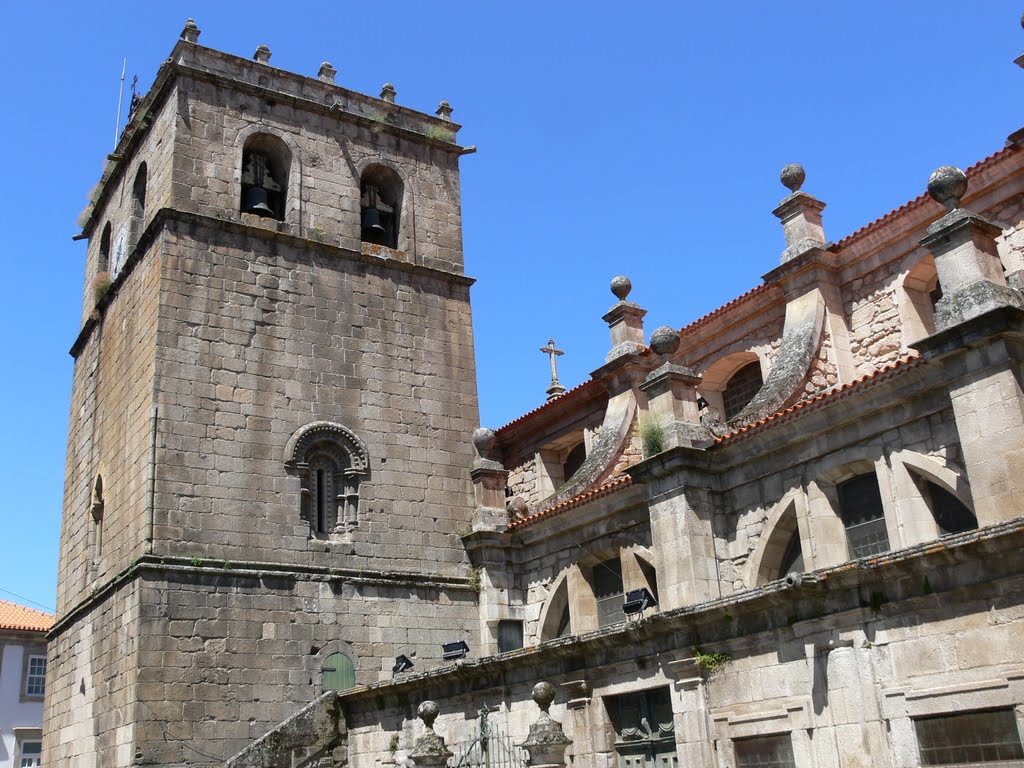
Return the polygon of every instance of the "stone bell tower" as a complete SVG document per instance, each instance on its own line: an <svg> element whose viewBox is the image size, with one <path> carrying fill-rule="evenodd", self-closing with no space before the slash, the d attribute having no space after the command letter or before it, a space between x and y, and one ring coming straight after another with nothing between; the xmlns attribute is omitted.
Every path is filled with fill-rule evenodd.
<svg viewBox="0 0 1024 768"><path fill-rule="evenodd" d="M145 98L138 104L91 200L80 238L88 241L82 327L71 351L75 359L61 546L57 623L51 636L45 753L47 765L219 764L325 691L389 678L396 655L405 655L422 671L440 664L440 643L468 637L478 613L468 562L456 532L472 521L469 437L478 420L468 278L463 273L458 162L464 153L446 101L430 116L397 104L391 84L376 98L345 90L328 62L313 79L276 69L265 45L249 60L203 47L191 19Z"/></svg>

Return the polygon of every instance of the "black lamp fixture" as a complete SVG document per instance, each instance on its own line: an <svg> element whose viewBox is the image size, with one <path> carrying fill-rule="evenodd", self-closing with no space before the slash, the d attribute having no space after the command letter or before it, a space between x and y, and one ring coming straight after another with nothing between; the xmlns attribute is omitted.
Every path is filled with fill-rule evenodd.
<svg viewBox="0 0 1024 768"><path fill-rule="evenodd" d="M469 645L464 640L459 640L441 644L443 652L442 659L448 661L462 659L469 653Z"/></svg>
<svg viewBox="0 0 1024 768"><path fill-rule="evenodd" d="M394 675L405 672L413 668L414 664L406 655L400 655L395 658L395 663L392 669Z"/></svg>
<svg viewBox="0 0 1024 768"><path fill-rule="evenodd" d="M623 611L626 616L630 617L642 614L644 610L657 605L657 601L646 587L629 591L625 596L623 607Z"/></svg>
<svg viewBox="0 0 1024 768"><path fill-rule="evenodd" d="M697 399L696 404L699 411L706 409L708 406L708 402L702 395Z"/></svg>

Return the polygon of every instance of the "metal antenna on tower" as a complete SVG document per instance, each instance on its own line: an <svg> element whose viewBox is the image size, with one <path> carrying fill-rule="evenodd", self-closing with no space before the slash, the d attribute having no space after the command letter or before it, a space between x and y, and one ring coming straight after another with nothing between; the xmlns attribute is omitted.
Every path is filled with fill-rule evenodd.
<svg viewBox="0 0 1024 768"><path fill-rule="evenodd" d="M126 69L126 57L123 61L122 71L120 79L119 95L118 102L113 144L113 150L116 151L118 141L120 124L121 112L123 97L123 92Z"/></svg>

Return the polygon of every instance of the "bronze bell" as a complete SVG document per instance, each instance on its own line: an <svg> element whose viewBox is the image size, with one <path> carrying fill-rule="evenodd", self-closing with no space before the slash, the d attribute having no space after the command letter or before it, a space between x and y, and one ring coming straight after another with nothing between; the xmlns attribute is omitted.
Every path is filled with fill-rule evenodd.
<svg viewBox="0 0 1024 768"><path fill-rule="evenodd" d="M253 186L247 190L245 198L244 212L266 217L274 217L275 213L269 206L267 192L263 187Z"/></svg>
<svg viewBox="0 0 1024 768"><path fill-rule="evenodd" d="M362 217L362 231L365 236L379 238L385 234L385 228L381 225L380 218L380 214L377 208L373 207L368 207L363 210Z"/></svg>

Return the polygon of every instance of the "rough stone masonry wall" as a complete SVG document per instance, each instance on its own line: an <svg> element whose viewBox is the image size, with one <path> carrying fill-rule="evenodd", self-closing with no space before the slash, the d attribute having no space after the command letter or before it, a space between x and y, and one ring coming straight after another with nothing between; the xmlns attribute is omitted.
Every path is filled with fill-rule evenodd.
<svg viewBox="0 0 1024 768"><path fill-rule="evenodd" d="M136 695L138 633L140 612L139 591L134 582L106 592L70 625L63 628L49 640L45 711L44 764L68 768L121 767L135 764L133 723L138 705Z"/></svg>
<svg viewBox="0 0 1024 768"><path fill-rule="evenodd" d="M473 458L469 436L478 423L468 286L449 283L448 278L373 265L330 249L304 248L199 224L202 230L195 238L181 227L170 240L163 271L157 386L161 414L156 491L156 552L209 559L466 574L467 559L456 531L470 519L472 494L467 470ZM360 436L370 455L370 475L360 483L360 520L349 541L330 544L311 538L309 524L299 517L299 478L285 470L285 443L298 428L318 420L338 421Z"/></svg>
<svg viewBox="0 0 1024 768"><path fill-rule="evenodd" d="M405 186L399 253L390 252L393 257L460 274L463 269L458 156L427 144L344 122L335 115L301 110L284 100L277 102L203 82L186 80L179 84L179 109L184 127L175 134L174 202L177 207L227 219L239 220L241 158L244 140L256 130L279 137L289 146L292 155L285 228L294 234L356 251L360 250L360 176L367 165L375 163L397 168ZM267 226L266 219L254 223Z"/></svg>
<svg viewBox="0 0 1024 768"><path fill-rule="evenodd" d="M390 678L395 656L401 653L413 659L417 673L441 666L441 643L462 637L456 628L469 626L477 619L476 593L470 588L447 588L418 584L385 584L297 579L287 575L232 574L222 569L170 569L149 575L143 588L144 615L139 642L139 723L135 734L141 763L172 764L185 761L206 763L230 757L321 694L320 669L329 653L347 652L356 664L356 683L362 685Z"/></svg>
<svg viewBox="0 0 1024 768"><path fill-rule="evenodd" d="M70 415L58 586L58 613L62 614L74 603L87 595L94 580L103 580L126 567L141 552L148 525L148 468L150 459L152 394L160 271L157 242L151 255L128 274L77 358L74 371L72 403L79 405ZM94 525L91 509L91 491L97 472L103 479L102 557L94 563L90 545L90 530Z"/></svg>
<svg viewBox="0 0 1024 768"><path fill-rule="evenodd" d="M168 204L171 196L171 167L176 117L175 108L164 106L152 112L153 118L144 140L132 154L116 165L117 176L107 182L110 191L106 201L96 214L88 245L85 269L82 322L86 320L95 306L94 279L99 271L99 254L103 230L109 221L111 227L110 259L113 259L114 241L123 224L131 225L134 205L133 186L140 165L145 161L147 168L147 177L144 221L138 223L136 236L140 235L157 211ZM130 239L129 247L135 242Z"/></svg>
<svg viewBox="0 0 1024 768"><path fill-rule="evenodd" d="M896 252L908 245L904 239L892 249L870 254L866 267L844 285L845 311L849 322L851 347L859 376L867 374L912 352L907 343L918 339L909 339L904 331L899 309L905 274L928 254L927 250L915 245L903 253ZM1019 234L1024 226L1024 198L1018 195L978 212L1004 228L999 254L1008 273L1024 268L1024 238Z"/></svg>

